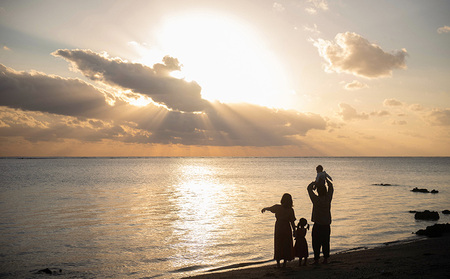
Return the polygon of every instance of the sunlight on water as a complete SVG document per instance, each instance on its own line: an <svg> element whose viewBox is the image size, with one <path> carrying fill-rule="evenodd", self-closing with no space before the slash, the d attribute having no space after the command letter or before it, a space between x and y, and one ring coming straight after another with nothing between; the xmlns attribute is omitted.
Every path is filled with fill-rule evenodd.
<svg viewBox="0 0 450 279"><path fill-rule="evenodd" d="M179 254L175 255L171 264L176 267L189 263L195 262L195 265L204 265L202 258L195 255L204 255L211 251L210 246L215 244L213 239L220 226L218 220L223 210L224 203L223 190L223 185L219 184L214 180L215 176L215 170L211 167L195 165L181 165L178 174L179 184L173 185L173 204L178 216L178 221L173 224L174 231L174 235L177 239L177 243L176 248ZM222 204L218 203L222 200Z"/></svg>

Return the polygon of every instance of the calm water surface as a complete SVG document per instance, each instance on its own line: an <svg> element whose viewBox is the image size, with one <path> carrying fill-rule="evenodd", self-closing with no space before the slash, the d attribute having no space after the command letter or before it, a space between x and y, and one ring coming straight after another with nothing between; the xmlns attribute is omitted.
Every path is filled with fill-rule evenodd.
<svg viewBox="0 0 450 279"><path fill-rule="evenodd" d="M334 180L335 193L332 205L332 253L358 247L370 247L393 241L415 238L411 233L437 222L415 221L409 210L428 210L441 211L450 208L450 158L43 158L39 159L0 159L0 277L42 277L33 273L46 267L61 269L63 278L177 278L239 263L260 262L272 259L274 215L270 213L260 214L261 208L278 203L284 192L293 194L296 218L306 217L309 221L312 207L305 187L315 178L315 166L321 163ZM440 190L438 194L413 193L409 190L415 187ZM439 223L450 222L450 217L440 213ZM312 253L311 235L308 231L307 239ZM388 183L393 186L375 186L381 183Z"/></svg>

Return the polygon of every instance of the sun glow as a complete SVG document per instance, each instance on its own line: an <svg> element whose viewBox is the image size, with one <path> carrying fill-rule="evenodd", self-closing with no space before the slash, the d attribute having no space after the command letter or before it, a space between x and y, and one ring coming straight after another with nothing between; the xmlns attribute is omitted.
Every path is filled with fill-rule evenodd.
<svg viewBox="0 0 450 279"><path fill-rule="evenodd" d="M275 107L284 107L291 93L282 68L274 54L270 52L263 42L251 28L230 17L216 14L196 12L167 18L157 33L158 43L161 51L168 55L178 58L183 67L181 72L177 72L173 76L190 80L195 80L202 88L202 97L211 101L218 100L222 102L243 102Z"/></svg>

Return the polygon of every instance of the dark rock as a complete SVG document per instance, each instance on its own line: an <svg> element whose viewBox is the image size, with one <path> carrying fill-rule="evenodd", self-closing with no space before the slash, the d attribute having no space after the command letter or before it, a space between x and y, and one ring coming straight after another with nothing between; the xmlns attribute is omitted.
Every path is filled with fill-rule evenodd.
<svg viewBox="0 0 450 279"><path fill-rule="evenodd" d="M417 211L411 210L410 209L409 213L417 213Z"/></svg>
<svg viewBox="0 0 450 279"><path fill-rule="evenodd" d="M35 273L38 274L43 274L54 275L58 275L62 274L62 269L53 268L53 270L49 268L47 268L39 270Z"/></svg>
<svg viewBox="0 0 450 279"><path fill-rule="evenodd" d="M422 229L416 232L417 235L422 235L430 237L437 237L441 236L445 233L449 233L450 231L450 224L448 223L444 224L436 224L432 226L426 226L428 227L424 230Z"/></svg>
<svg viewBox="0 0 450 279"><path fill-rule="evenodd" d="M45 269L40 270L36 273L43 274L52 274L53 273L49 268L45 268Z"/></svg>
<svg viewBox="0 0 450 279"><path fill-rule="evenodd" d="M430 211L426 210L422 212L416 212L415 215L415 219L426 220L437 220L441 217L439 217L439 213L435 211Z"/></svg>
<svg viewBox="0 0 450 279"><path fill-rule="evenodd" d="M429 190L427 189L421 189L416 187L414 188L410 191L414 192L429 193Z"/></svg>
<svg viewBox="0 0 450 279"><path fill-rule="evenodd" d="M442 213L445 214L450 214L450 210L443 210Z"/></svg>
<svg viewBox="0 0 450 279"><path fill-rule="evenodd" d="M387 184L389 183L383 184L385 183L382 183L378 184L374 184L372 185L379 186L392 186L392 184Z"/></svg>
<svg viewBox="0 0 450 279"><path fill-rule="evenodd" d="M430 192L433 193L439 193L439 191L434 189Z"/></svg>

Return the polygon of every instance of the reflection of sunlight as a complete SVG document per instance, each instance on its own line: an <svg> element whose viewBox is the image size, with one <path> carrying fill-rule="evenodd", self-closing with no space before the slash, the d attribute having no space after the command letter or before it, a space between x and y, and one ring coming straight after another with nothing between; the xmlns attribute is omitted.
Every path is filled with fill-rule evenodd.
<svg viewBox="0 0 450 279"><path fill-rule="evenodd" d="M214 239L217 235L221 222L219 222L222 216L225 204L222 202L227 199L223 195L223 185L219 184L215 180L215 172L211 167L203 165L193 165L189 164L180 166L179 175L179 179L180 183L174 187L175 195L174 203L177 208L178 216L178 221L174 225L174 236L178 238L177 251L184 251L175 259L178 263L174 262L174 265L178 266L182 265L186 262L192 263L198 261L196 264L202 264L200 255L204 256L210 252L209 246L214 245Z"/></svg>

